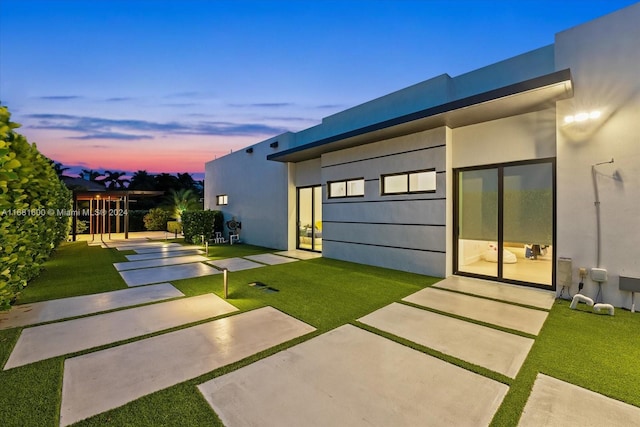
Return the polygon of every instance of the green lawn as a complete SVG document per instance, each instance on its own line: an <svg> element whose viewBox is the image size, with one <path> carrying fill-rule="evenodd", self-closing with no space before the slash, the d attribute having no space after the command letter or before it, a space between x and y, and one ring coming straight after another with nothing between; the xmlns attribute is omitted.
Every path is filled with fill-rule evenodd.
<svg viewBox="0 0 640 427"><path fill-rule="evenodd" d="M513 380L491 373L479 372L510 385L510 390L493 421L494 426L515 426L537 373L542 372L640 407L640 337L640 315L617 309L615 317L596 315L585 310L569 310L567 301L559 301L553 308L545 325L519 375ZM436 282L435 278L323 258L271 266L229 274L229 301L243 311L270 305L319 329L313 336L347 323L362 327L355 319ZM222 425L196 389L196 385L255 361L310 338L306 336L281 345L202 376L141 398L124 406L80 422L80 426L116 425L145 426L201 426ZM63 245L46 265L43 274L31 283L18 300L22 303L106 291L126 287L111 264L125 260L124 255L116 250L88 247L82 242ZM59 417L60 396L64 356L0 372L0 426L55 426ZM222 296L222 274L200 278L175 281L173 285L189 296L212 292ZM269 252L273 250L247 245L210 247L210 258L215 259ZM0 330L0 363L4 364L22 329ZM473 368L385 333L388 338L468 368ZM258 280L280 291L276 293L266 293L247 285Z"/></svg>

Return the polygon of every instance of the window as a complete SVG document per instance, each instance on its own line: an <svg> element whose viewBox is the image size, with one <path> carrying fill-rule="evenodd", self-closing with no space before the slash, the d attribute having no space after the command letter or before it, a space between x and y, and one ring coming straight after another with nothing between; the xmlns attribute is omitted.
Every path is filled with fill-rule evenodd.
<svg viewBox="0 0 640 427"><path fill-rule="evenodd" d="M340 181L328 182L328 198L353 197L364 196L364 178L359 178L357 179L352 179Z"/></svg>
<svg viewBox="0 0 640 427"><path fill-rule="evenodd" d="M384 175L381 177L382 185L382 194L406 194L411 193L434 192L436 191L436 170L427 170L425 171L415 171L397 174L388 175Z"/></svg>
<svg viewBox="0 0 640 427"><path fill-rule="evenodd" d="M225 193L225 195L217 195L216 198L216 204L219 205L227 205L228 203L228 197Z"/></svg>

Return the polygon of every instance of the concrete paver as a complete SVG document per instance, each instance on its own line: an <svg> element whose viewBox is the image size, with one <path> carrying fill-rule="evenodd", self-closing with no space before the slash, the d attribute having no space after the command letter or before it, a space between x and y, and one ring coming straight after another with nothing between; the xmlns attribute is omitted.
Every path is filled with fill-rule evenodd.
<svg viewBox="0 0 640 427"><path fill-rule="evenodd" d="M405 301L441 311L507 328L520 331L534 335L538 334L549 312L522 307L500 302L433 288L425 288L403 299Z"/></svg>
<svg viewBox="0 0 640 427"><path fill-rule="evenodd" d="M113 263L114 267L119 271L123 271L137 269L183 264L207 261L209 258L199 255L189 255L191 256L168 257L147 260Z"/></svg>
<svg viewBox="0 0 640 427"><path fill-rule="evenodd" d="M221 271L207 265L200 263L193 263L189 264L183 264L135 270L131 270L119 272L127 285L131 287L161 282L190 278L199 277L221 273Z"/></svg>
<svg viewBox="0 0 640 427"><path fill-rule="evenodd" d="M181 246L181 245L177 243L155 242L141 242L137 243L111 244L107 244L108 247L117 249L120 251L128 251L133 250L144 249L157 248L155 249L173 248Z"/></svg>
<svg viewBox="0 0 640 427"><path fill-rule="evenodd" d="M397 303L393 303L358 320L363 323L393 334L449 355L486 368L510 377L515 378L533 344L534 340L465 321Z"/></svg>
<svg viewBox="0 0 640 427"><path fill-rule="evenodd" d="M321 253L309 251L301 250L291 250L287 251L276 252L275 254L292 258L296 258L302 260L306 260L318 258L322 257Z"/></svg>
<svg viewBox="0 0 640 427"><path fill-rule="evenodd" d="M184 296L184 294L175 288L169 282L155 285L120 290L89 295L66 298L16 306L7 312L0 312L0 329L5 329L73 317L141 304Z"/></svg>
<svg viewBox="0 0 640 427"><path fill-rule="evenodd" d="M478 279L459 276L451 276L433 285L433 287L467 293L500 300L542 308L547 310L551 309L555 301L555 293L552 291L548 291L507 284L499 283Z"/></svg>
<svg viewBox="0 0 640 427"><path fill-rule="evenodd" d="M345 325L274 355L197 386L227 427L243 426L369 426L373 425L414 426L473 426L488 425L507 392L507 386L350 325Z"/></svg>
<svg viewBox="0 0 640 427"><path fill-rule="evenodd" d="M640 425L640 408L625 403L563 381L539 373L525 407L518 426L523 427L566 426L635 426Z"/></svg>
<svg viewBox="0 0 640 427"><path fill-rule="evenodd" d="M298 261L298 259L288 258L290 257L285 257L269 253L265 253L267 254L262 254L246 256L244 258L261 263L269 265L274 265L281 264Z"/></svg>
<svg viewBox="0 0 640 427"><path fill-rule="evenodd" d="M259 309L105 350L65 360L60 417L60 425L64 426L119 406L145 395L201 375L302 335L313 332L314 328L271 307L264 307Z"/></svg>
<svg viewBox="0 0 640 427"><path fill-rule="evenodd" d="M192 245L187 245L171 244L170 246L158 247L147 247L147 246L133 250L138 254L141 254L159 252L165 253L169 252L179 251L198 250L202 250L203 248L202 246Z"/></svg>
<svg viewBox="0 0 640 427"><path fill-rule="evenodd" d="M231 272L244 270L261 267L264 267L264 264L257 263L243 258L229 258L225 259L209 261L207 263L221 269L227 268Z"/></svg>
<svg viewBox="0 0 640 427"><path fill-rule="evenodd" d="M161 252L153 252L144 254L126 255L127 261L140 261L145 260L162 258L179 256L198 255L203 255L205 251L199 250L192 249L194 250L173 251Z"/></svg>
<svg viewBox="0 0 640 427"><path fill-rule="evenodd" d="M5 366L4 370L46 359L79 351L143 335L237 311L235 307L213 294L207 294L181 299L71 320L24 329Z"/></svg>

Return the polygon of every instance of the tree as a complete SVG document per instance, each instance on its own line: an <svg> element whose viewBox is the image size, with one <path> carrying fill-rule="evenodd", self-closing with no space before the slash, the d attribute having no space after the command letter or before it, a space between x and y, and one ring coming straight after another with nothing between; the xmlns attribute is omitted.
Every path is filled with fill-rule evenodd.
<svg viewBox="0 0 640 427"><path fill-rule="evenodd" d="M178 184L180 189L188 189L195 190L195 182L191 175L188 173L179 173L177 174L177 178Z"/></svg>
<svg viewBox="0 0 640 427"><path fill-rule="evenodd" d="M162 173L155 176L155 188L156 190L168 192L169 190L174 189L174 190L179 188L178 183L178 179L174 176L170 174L166 173Z"/></svg>
<svg viewBox="0 0 640 427"><path fill-rule="evenodd" d="M188 210L200 210L201 208L198 196L190 189L183 189L177 190L170 190L169 199L173 216L177 221L181 221L182 214Z"/></svg>
<svg viewBox="0 0 640 427"><path fill-rule="evenodd" d="M147 191L156 189L156 181L154 175L150 175L146 170L139 170L133 174L128 187L130 189L141 190L145 190Z"/></svg>
<svg viewBox="0 0 640 427"><path fill-rule="evenodd" d="M100 182L103 182L108 189L121 189L126 188L125 183L129 183L131 181L123 177L127 174L124 172L113 172L108 170L104 172L104 177L96 180Z"/></svg>
<svg viewBox="0 0 640 427"><path fill-rule="evenodd" d="M97 181L99 177L103 175L101 172L92 170L93 169L82 169L82 173L81 175L83 179L96 182Z"/></svg>
<svg viewBox="0 0 640 427"><path fill-rule="evenodd" d="M69 167L64 167L62 163L51 161L55 171L58 177L61 178L64 176L64 172L70 169Z"/></svg>

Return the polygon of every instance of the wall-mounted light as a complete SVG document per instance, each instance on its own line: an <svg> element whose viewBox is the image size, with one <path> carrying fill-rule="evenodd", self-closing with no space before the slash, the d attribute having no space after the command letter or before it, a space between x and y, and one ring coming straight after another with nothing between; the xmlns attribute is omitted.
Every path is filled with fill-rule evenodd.
<svg viewBox="0 0 640 427"><path fill-rule="evenodd" d="M271 143L270 146L272 148L277 148L278 146L278 141L275 141Z"/></svg>
<svg viewBox="0 0 640 427"><path fill-rule="evenodd" d="M578 123L597 119L601 117L601 111L596 110L589 112L580 112L574 115L565 116L564 121L565 124Z"/></svg>
<svg viewBox="0 0 640 427"><path fill-rule="evenodd" d="M250 147L246 149L245 152L249 154L253 153L253 147Z"/></svg>

